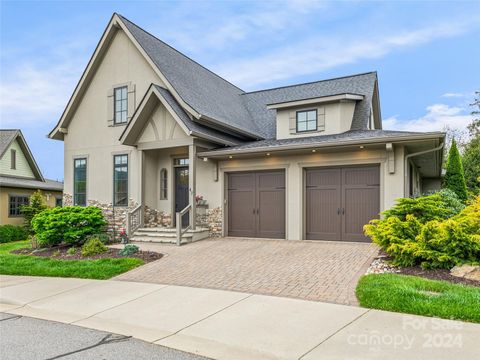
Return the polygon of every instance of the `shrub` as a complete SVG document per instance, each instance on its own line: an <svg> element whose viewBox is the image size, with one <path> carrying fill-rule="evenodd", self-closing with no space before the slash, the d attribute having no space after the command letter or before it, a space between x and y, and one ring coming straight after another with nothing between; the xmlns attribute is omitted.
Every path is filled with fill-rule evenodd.
<svg viewBox="0 0 480 360"><path fill-rule="evenodd" d="M39 241L39 245L44 247L56 245L61 243L72 244L79 244L83 243L87 236L101 232L106 224L100 208L94 207L86 207L73 206L69 207L60 207L50 208L36 215L32 221L33 228Z"/></svg>
<svg viewBox="0 0 480 360"><path fill-rule="evenodd" d="M95 233L97 234L88 235L85 240L87 241L88 240L91 238L98 238L101 242L105 244L109 244L110 242L110 237L105 233Z"/></svg>
<svg viewBox="0 0 480 360"><path fill-rule="evenodd" d="M10 225L0 225L0 243L4 243L21 240L26 240L28 236L28 235L24 228L20 226Z"/></svg>
<svg viewBox="0 0 480 360"><path fill-rule="evenodd" d="M445 189L449 189L455 192L461 201L466 201L467 197L467 191L465 177L461 158L454 138L452 144L450 148L446 168L446 172L443 185Z"/></svg>
<svg viewBox="0 0 480 360"><path fill-rule="evenodd" d="M120 252L119 254L122 256L129 256L134 254L138 252L139 251L139 247L135 245L131 244L128 244L124 246L124 247Z"/></svg>
<svg viewBox="0 0 480 360"><path fill-rule="evenodd" d="M30 197L29 201L29 205L25 205L21 207L21 212L24 217L24 226L26 230L29 234L33 234L32 221L35 215L36 215L48 208L44 201L42 193L40 190L36 190Z"/></svg>
<svg viewBox="0 0 480 360"><path fill-rule="evenodd" d="M86 241L84 245L82 246L81 251L82 256L85 257L97 255L105 252L109 249L97 238L90 238L90 239Z"/></svg>
<svg viewBox="0 0 480 360"><path fill-rule="evenodd" d="M77 248L73 247L69 248L67 251L67 255L72 256L76 254L77 250Z"/></svg>
<svg viewBox="0 0 480 360"><path fill-rule="evenodd" d="M392 215L380 220L374 220L365 226L365 231L368 236L391 256L395 265L404 266L420 265L424 268L449 268L464 263L474 263L480 261L480 195L467 207L455 216L445 219L438 218L428 219L409 214L403 219L398 216Z"/></svg>

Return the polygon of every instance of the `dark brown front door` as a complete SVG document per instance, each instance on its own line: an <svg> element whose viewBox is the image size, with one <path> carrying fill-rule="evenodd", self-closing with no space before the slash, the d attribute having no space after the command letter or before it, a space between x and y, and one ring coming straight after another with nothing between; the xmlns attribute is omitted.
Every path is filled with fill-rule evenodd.
<svg viewBox="0 0 480 360"><path fill-rule="evenodd" d="M363 227L370 220L378 217L379 209L379 166L360 166L359 167L323 168L307 169L305 173L306 179L305 199L306 203L306 239L358 241L369 241L363 234Z"/></svg>
<svg viewBox="0 0 480 360"><path fill-rule="evenodd" d="M232 173L228 175L228 236L275 238L285 238L285 176L284 171L266 171L264 172L246 172Z"/></svg>

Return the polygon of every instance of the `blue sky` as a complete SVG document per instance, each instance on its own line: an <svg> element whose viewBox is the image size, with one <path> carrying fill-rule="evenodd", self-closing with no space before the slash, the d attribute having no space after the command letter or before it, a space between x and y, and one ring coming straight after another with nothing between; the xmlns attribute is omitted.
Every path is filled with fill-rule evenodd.
<svg viewBox="0 0 480 360"><path fill-rule="evenodd" d="M45 176L54 179L63 179L63 142L46 139L46 135L57 122L99 39L113 12L119 13L245 90L253 90L378 70L384 128L424 131L441 130L446 127L463 130L470 119L468 104L473 101L473 91L480 89L480 2L365 2L361 1L321 2L294 1L237 2L233 1L202 2L104 1L35 2L5 1L0 2L0 116L2 128L21 128Z"/></svg>

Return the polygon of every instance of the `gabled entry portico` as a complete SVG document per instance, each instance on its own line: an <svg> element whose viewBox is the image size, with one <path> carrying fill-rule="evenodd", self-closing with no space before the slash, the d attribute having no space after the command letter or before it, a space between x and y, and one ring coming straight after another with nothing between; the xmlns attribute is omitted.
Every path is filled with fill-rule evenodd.
<svg viewBox="0 0 480 360"><path fill-rule="evenodd" d="M193 122L185 111L178 107L173 99L165 89L152 85L142 101L122 135L120 139L123 144L134 146L141 152L141 167L139 183L141 190L141 202L129 215L128 232L131 237L140 228L157 228L156 235L160 233L158 228L162 228L162 235L166 232L172 237L176 236L177 242L187 230L199 233L202 229L196 232L198 223L196 215L197 175L197 146L206 149L216 146L204 138L206 137L214 139L218 142L215 131L210 131L206 134L202 133L203 129ZM223 142L228 141L228 135L223 135ZM212 162L207 166L214 167ZM145 231L140 233L146 236ZM198 132L198 136L192 136Z"/></svg>

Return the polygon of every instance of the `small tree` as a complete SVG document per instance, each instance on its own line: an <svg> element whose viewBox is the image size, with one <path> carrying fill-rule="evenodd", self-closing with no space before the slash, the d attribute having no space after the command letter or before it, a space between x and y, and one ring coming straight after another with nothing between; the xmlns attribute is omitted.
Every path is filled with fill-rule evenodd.
<svg viewBox="0 0 480 360"><path fill-rule="evenodd" d="M38 190L32 194L29 201L29 205L22 206L20 210L24 217L24 228L29 234L33 234L33 230L31 222L34 216L47 208L47 206L44 201L42 191Z"/></svg>
<svg viewBox="0 0 480 360"><path fill-rule="evenodd" d="M457 147L455 139L453 139L452 144L450 148L446 168L446 174L444 178L443 187L451 190L456 193L459 198L463 201L466 201L467 197L467 191L465 178L464 171L460 154Z"/></svg>

